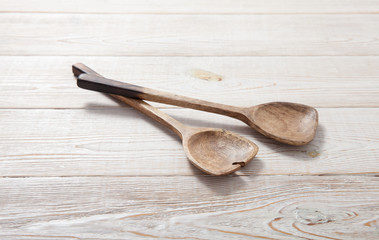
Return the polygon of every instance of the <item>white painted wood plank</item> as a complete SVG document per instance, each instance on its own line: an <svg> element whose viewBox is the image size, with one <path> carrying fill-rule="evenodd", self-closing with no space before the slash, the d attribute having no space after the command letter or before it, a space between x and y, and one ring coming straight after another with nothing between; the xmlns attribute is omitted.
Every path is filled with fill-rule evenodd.
<svg viewBox="0 0 379 240"><path fill-rule="evenodd" d="M78 88L72 75L71 64L78 62L83 62L105 76L134 84L210 101L238 106L248 106L273 101L284 101L297 102L317 107L379 107L379 67L379 57L189 57L40 57L2 56L0 60L0 108L78 108L108 106L117 106L112 101L100 94ZM222 81L211 81L203 80L214 74L221 77ZM164 107L172 107L165 105L160 105ZM201 70L206 71L204 75Z"/></svg>
<svg viewBox="0 0 379 240"><path fill-rule="evenodd" d="M252 1L246 0L209 0L205 1L201 0L193 0L189 1L185 0L158 0L110 0L106 1L96 0L69 0L56 2L43 0L22 0L14 1L0 0L1 7L0 12L35 12L39 13L43 12L68 13L105 13L109 14L116 13L131 13L176 14L256 14L307 13L327 13L332 14L337 13L377 13L379 10L379 5L378 1L372 0L302 0L289 0L285 1L279 0L256 0Z"/></svg>
<svg viewBox="0 0 379 240"><path fill-rule="evenodd" d="M58 110L45 109L39 110L0 110L0 124L0 176L99 176L180 175L200 175L204 174L192 166L187 160L178 137L164 127L135 111L127 107L110 109ZM192 110L176 109L165 109L166 112L189 125L222 128L235 132L257 143L260 148L258 155L250 164L237 173L241 175L316 175L339 174L379 174L378 158L379 154L379 109L345 109L327 108L319 109L320 125L315 139L307 146L297 147L279 144L255 132L241 122L230 118Z"/></svg>
<svg viewBox="0 0 379 240"><path fill-rule="evenodd" d="M379 44L377 30L379 26L379 15L267 15L127 15L43 14L10 14L0 14L0 55L91 55L124 56L129 55L164 56L265 56L269 55L278 56L363 55L370 56L379 54Z"/></svg>
<svg viewBox="0 0 379 240"><path fill-rule="evenodd" d="M219 177L198 176L200 177L144 177L88 178L84 177L74 178L0 178L0 199L2 205L0 209L1 239L151 239L155 238L172 239L328 239L373 239L377 238L379 203L379 178L346 176L340 177L261 176Z"/></svg>

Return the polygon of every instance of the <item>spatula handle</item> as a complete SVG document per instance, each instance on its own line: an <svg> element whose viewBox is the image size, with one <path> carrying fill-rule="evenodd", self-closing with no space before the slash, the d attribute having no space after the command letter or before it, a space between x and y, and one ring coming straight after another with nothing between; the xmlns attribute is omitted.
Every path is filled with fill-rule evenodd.
<svg viewBox="0 0 379 240"><path fill-rule="evenodd" d="M109 79L90 73L78 76L78 80L77 82L78 86L85 89L97 91L111 94L115 94L127 97L152 101L172 105L195 109L229 116L242 120L244 120L244 114L242 113L243 109L241 108L227 105L214 103L197 99L186 97L142 87ZM79 66L83 66L89 68L82 64Z"/></svg>

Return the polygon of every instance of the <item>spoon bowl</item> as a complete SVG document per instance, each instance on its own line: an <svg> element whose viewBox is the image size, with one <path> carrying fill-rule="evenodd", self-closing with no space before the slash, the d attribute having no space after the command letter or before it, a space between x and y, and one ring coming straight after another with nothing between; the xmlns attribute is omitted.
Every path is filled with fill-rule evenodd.
<svg viewBox="0 0 379 240"><path fill-rule="evenodd" d="M293 145L303 145L309 143L314 138L318 123L318 115L315 109L306 105L286 102L273 102L259 105L245 109L245 116L249 119L244 121L259 132L264 135L274 139L280 142L284 142Z"/></svg>
<svg viewBox="0 0 379 240"><path fill-rule="evenodd" d="M197 132L193 133L183 141L183 146L186 152L187 156L192 162L196 166L206 172L216 175L224 175L235 171L249 163L254 157L257 154L258 148L254 143L240 136L228 131L219 129L197 129ZM216 173L214 170L218 169Z"/></svg>

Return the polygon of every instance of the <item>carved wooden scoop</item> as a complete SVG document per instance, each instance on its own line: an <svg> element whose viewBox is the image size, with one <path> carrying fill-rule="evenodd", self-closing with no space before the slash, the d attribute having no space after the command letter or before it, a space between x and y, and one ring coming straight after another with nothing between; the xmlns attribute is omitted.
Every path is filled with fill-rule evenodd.
<svg viewBox="0 0 379 240"><path fill-rule="evenodd" d="M277 141L292 145L304 145L310 142L314 138L318 123L318 114L315 108L301 104L285 102L273 102L250 107L237 107L209 102L155 90L113 80L92 74L79 76L77 83L79 87L87 89L139 99L152 101L216 113L232 117L241 120L260 133ZM80 64L73 65L79 68L86 65Z"/></svg>
<svg viewBox="0 0 379 240"><path fill-rule="evenodd" d="M222 129L206 128L197 128L185 125L141 100L134 99L111 94L111 96L127 104L143 113L169 128L179 136L182 140L183 147L188 158L196 167L207 173L214 175L225 175L236 171L247 164L254 158L258 151L257 145L250 141L234 133ZM93 78L97 77L102 78L97 73L85 66L80 64L74 64L73 71L78 80L87 76Z"/></svg>

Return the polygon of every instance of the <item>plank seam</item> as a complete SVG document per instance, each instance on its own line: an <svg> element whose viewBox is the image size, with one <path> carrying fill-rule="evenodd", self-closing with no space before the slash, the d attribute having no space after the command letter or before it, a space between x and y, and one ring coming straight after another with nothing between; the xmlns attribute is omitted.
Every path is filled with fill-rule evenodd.
<svg viewBox="0 0 379 240"><path fill-rule="evenodd" d="M102 107L100 106L98 107L89 107L63 108L65 107L59 108L43 108L45 107L37 108L39 107L33 108L23 108L13 107L15 108L9 107L0 107L0 111L3 110L88 110L92 109L97 110L113 110L121 108L129 109L133 109L131 107L125 106L119 106L121 107L115 106L106 106ZM314 107L318 109L370 109L374 109L379 108L379 104L378 106L340 106L342 107L337 106L333 106L329 107L312 105ZM176 106L168 107L163 107L155 106L156 108L161 109L188 109L190 108L174 107ZM199 111L201 110L189 109L195 111Z"/></svg>
<svg viewBox="0 0 379 240"><path fill-rule="evenodd" d="M0 179L13 178L96 178L100 177L105 178L128 178L132 177L134 178L139 177L143 178L152 177L199 177L222 178L241 177L256 176L279 177L283 176L290 177L331 177L335 176L337 177L350 176L365 177L369 177L374 178L379 177L379 172L374 172L372 173L348 173L334 174L336 173L330 174L290 174L292 175L286 174L244 174L220 176L215 176L203 174L181 175L174 174L156 175L64 175L50 176L38 175L30 176L26 175L22 176L0 176Z"/></svg>
<svg viewBox="0 0 379 240"><path fill-rule="evenodd" d="M379 14L379 11L355 12L264 12L260 13L258 12L254 13L242 12L235 12L231 13L225 12L201 12L197 13L195 12L69 12L47 11L0 11L0 13L9 14L62 14L71 15L375 15Z"/></svg>

